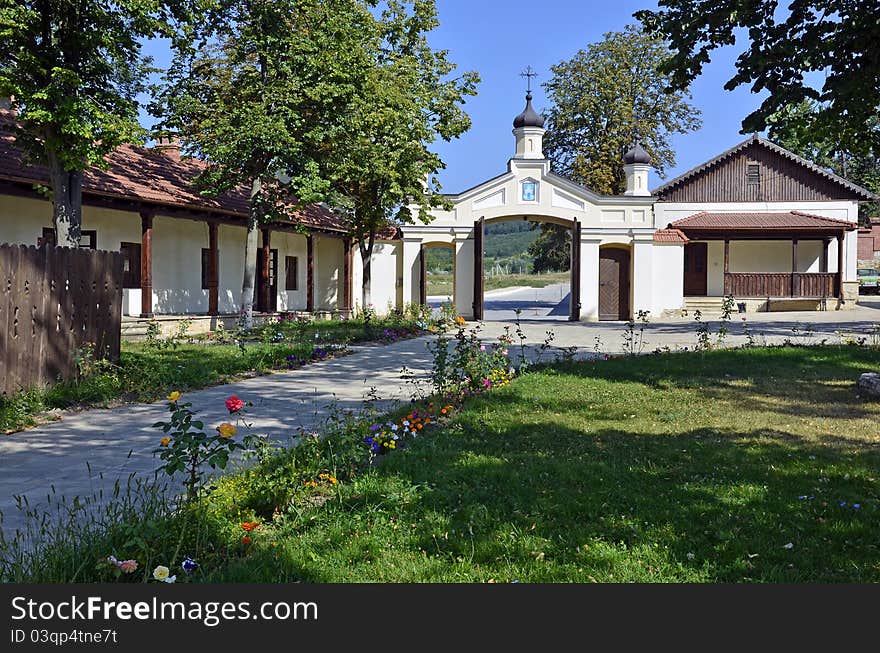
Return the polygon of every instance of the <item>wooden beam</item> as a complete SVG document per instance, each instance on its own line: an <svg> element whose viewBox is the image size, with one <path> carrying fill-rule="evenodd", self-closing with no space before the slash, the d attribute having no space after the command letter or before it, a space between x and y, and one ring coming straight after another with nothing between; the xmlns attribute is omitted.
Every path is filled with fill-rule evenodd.
<svg viewBox="0 0 880 653"><path fill-rule="evenodd" d="M838 253L838 262L837 285L837 296L842 302L843 298L843 286L844 260L844 239L843 234L837 235Z"/></svg>
<svg viewBox="0 0 880 653"><path fill-rule="evenodd" d="M271 233L269 228L261 228L261 234L262 238L261 243L262 255L259 273L259 297L260 307L263 312L270 312L272 304L270 298L271 286L270 281L271 259Z"/></svg>
<svg viewBox="0 0 880 653"><path fill-rule="evenodd" d="M208 284L208 314L214 316L219 314L218 306L219 273L218 256L218 224L215 222L208 222L209 236Z"/></svg>
<svg viewBox="0 0 880 653"><path fill-rule="evenodd" d="M152 292L153 288L152 279L152 246L153 224L153 214L148 212L144 212L140 213L142 230L141 253L141 317L153 317L152 298Z"/></svg>
<svg viewBox="0 0 880 653"><path fill-rule="evenodd" d="M791 297L797 297L797 263L798 243L798 239L792 239L792 264L791 287Z"/></svg>
<svg viewBox="0 0 880 653"><path fill-rule="evenodd" d="M724 239L724 259L723 282L723 291L725 296L732 294L731 291L729 275L730 271L730 239Z"/></svg>
<svg viewBox="0 0 880 653"><path fill-rule="evenodd" d="M420 244L419 261L419 268L420 272L419 279L419 301L421 305L427 305L427 252L424 244Z"/></svg>
<svg viewBox="0 0 880 653"><path fill-rule="evenodd" d="M314 312L315 308L314 301L314 236L310 233L307 237L307 311Z"/></svg>
<svg viewBox="0 0 880 653"><path fill-rule="evenodd" d="M828 249L830 245L830 239L823 239L822 243L823 243L821 255L820 268L820 272L824 273L828 273Z"/></svg>

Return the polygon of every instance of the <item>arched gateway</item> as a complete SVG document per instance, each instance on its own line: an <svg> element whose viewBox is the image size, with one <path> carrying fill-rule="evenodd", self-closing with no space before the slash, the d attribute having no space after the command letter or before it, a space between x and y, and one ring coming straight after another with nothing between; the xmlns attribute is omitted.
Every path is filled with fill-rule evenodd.
<svg viewBox="0 0 880 653"><path fill-rule="evenodd" d="M455 259L454 301L459 314L476 319L483 318L483 244L485 223L518 220L557 223L572 230L570 320L629 319L631 307L642 303L634 277L642 274L650 282L650 271L642 268L649 264L654 230L651 215L652 198L647 187L647 173L650 165L640 146L627 154L627 193L622 196L602 196L553 173L549 161L543 154L544 118L535 112L529 92L524 111L514 119L515 155L509 160L507 172L457 195L448 195L453 207L451 211L434 210L434 221L426 225L406 226L403 230L404 293L408 301L425 301L425 277L423 247L443 244L453 247ZM634 254L618 267L619 278L603 279L602 252L611 247ZM613 311L601 309L601 289L613 285L620 296Z"/></svg>
<svg viewBox="0 0 880 653"><path fill-rule="evenodd" d="M755 135L652 191L648 190L649 155L638 143L623 156L627 190L620 196L603 196L553 173L543 153L544 119L534 111L528 92L525 110L514 119L515 152L505 173L461 193L448 196L452 210L434 210L431 223L402 228L402 302L425 302L424 246L443 245L454 249L454 300L457 311L465 317L481 319L483 311L482 257L484 228L487 222L523 219L554 222L572 229L571 320L626 320L643 310L655 317L698 309L720 312L723 296L732 296L747 310L851 308L857 299L856 262L856 225L859 202L876 201L877 196Z"/></svg>

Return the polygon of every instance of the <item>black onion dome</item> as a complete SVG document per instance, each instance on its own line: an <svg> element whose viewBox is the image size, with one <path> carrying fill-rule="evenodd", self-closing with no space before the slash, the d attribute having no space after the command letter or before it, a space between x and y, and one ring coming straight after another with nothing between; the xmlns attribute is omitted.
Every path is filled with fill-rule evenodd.
<svg viewBox="0 0 880 653"><path fill-rule="evenodd" d="M628 151L624 155L624 164L650 164L651 160L650 156L638 141L636 141L635 145Z"/></svg>
<svg viewBox="0 0 880 653"><path fill-rule="evenodd" d="M513 122L514 128L532 127L543 128L545 123L545 118L536 112L531 104L532 96L529 92L526 96L526 106L523 112L516 117Z"/></svg>

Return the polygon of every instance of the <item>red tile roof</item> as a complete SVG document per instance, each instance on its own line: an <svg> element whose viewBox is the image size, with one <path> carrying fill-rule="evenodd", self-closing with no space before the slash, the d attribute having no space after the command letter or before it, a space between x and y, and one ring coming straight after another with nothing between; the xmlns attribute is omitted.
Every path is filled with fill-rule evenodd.
<svg viewBox="0 0 880 653"><path fill-rule="evenodd" d="M224 214L234 217L246 218L248 214L248 191L242 187L230 193L216 197L202 196L192 185L193 180L207 165L203 160L180 157L177 153L133 145L122 145L107 156L108 169L92 167L83 175L83 194L87 195L153 204L173 208ZM15 144L15 136L0 127L0 179L31 184L48 184L48 172L45 166L25 164L22 152ZM319 205L311 205L296 212L296 220L306 226L315 229L339 232L348 232L344 221L327 208ZM9 122L8 113L0 118L0 124Z"/></svg>
<svg viewBox="0 0 880 653"><path fill-rule="evenodd" d="M654 232L653 239L655 242L668 243L685 243L689 242L687 237L680 229L661 229Z"/></svg>
<svg viewBox="0 0 880 653"><path fill-rule="evenodd" d="M820 230L853 230L857 228L856 223L795 211L787 212L702 212L670 223L669 228L685 230L691 229L708 230Z"/></svg>

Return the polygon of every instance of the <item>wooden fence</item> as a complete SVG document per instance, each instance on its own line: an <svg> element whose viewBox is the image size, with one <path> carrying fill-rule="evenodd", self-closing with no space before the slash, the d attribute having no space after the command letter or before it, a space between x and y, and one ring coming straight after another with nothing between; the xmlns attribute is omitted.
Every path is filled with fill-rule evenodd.
<svg viewBox="0 0 880 653"><path fill-rule="evenodd" d="M122 291L122 254L117 252L1 244L0 249L0 393L14 394L24 388L45 386L58 380L72 378L76 370L75 356L78 349L91 342L98 356L118 361L120 348Z"/></svg>
<svg viewBox="0 0 880 653"><path fill-rule="evenodd" d="M837 273L725 273L724 278L724 294L745 298L770 297L791 297L822 298L836 296Z"/></svg>

